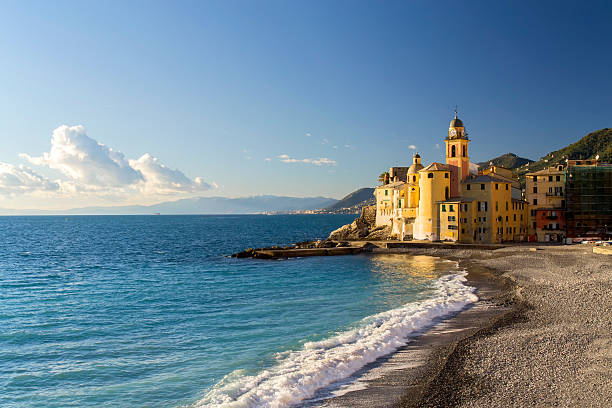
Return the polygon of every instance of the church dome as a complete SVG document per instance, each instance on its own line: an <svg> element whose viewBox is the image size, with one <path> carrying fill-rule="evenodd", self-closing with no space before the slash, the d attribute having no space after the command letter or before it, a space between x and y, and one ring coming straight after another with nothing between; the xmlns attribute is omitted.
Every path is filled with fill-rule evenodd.
<svg viewBox="0 0 612 408"><path fill-rule="evenodd" d="M409 168L407 174L417 174L419 171L420 170L424 168L424 167L422 164L418 163L413 163Z"/></svg>
<svg viewBox="0 0 612 408"><path fill-rule="evenodd" d="M450 122L450 126L451 128L455 127L464 127L463 123L456 115L455 118Z"/></svg>

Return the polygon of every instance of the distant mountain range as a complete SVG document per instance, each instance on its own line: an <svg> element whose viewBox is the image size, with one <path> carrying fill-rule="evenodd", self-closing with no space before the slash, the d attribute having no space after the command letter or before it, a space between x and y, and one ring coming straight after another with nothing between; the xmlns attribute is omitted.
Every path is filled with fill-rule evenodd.
<svg viewBox="0 0 612 408"><path fill-rule="evenodd" d="M138 205L126 206L96 207L87 207L70 209L61 211L0 209L0 215L116 215L163 214L248 214L270 212L291 212L325 208L335 204L339 200L323 197L313 197L303 198L266 195L241 198L207 197L202 197L178 200L147 206Z"/></svg>

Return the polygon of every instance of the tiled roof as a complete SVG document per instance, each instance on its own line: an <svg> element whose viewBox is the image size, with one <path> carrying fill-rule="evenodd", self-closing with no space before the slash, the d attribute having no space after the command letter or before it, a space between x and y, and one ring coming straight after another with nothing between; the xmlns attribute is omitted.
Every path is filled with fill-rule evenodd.
<svg viewBox="0 0 612 408"><path fill-rule="evenodd" d="M391 188L395 188L408 183L402 181L398 181L396 182L392 182L388 184L375 187L375 189L380 189L384 188L386 189Z"/></svg>
<svg viewBox="0 0 612 408"><path fill-rule="evenodd" d="M433 162L418 172L437 171L449 171L449 169L447 165L441 163L435 162Z"/></svg>

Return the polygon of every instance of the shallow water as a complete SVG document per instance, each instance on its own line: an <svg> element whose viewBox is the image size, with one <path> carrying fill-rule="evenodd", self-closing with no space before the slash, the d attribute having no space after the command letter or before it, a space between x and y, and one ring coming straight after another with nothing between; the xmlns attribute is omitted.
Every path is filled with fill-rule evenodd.
<svg viewBox="0 0 612 408"><path fill-rule="evenodd" d="M0 344L0 407L77 407L102 406L116 407L237 406L285 406L305 398L380 355L393 351L408 333L423 326L434 317L460 308L471 301L471 290L464 286L454 264L430 257L372 256L313 257L276 261L227 258L228 254L252 246L280 244L326 236L329 231L352 220L355 216L332 215L285 216L120 216L98 217L1 217L0 227L4 233L0 243L0 292L2 296Z"/></svg>

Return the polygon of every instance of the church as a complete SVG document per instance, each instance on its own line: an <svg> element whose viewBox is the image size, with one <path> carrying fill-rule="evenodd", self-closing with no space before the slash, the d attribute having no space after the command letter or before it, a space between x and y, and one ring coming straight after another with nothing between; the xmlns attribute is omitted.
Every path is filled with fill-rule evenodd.
<svg viewBox="0 0 612 408"><path fill-rule="evenodd" d="M498 166L492 166L479 172L478 166L469 161L469 140L463 123L455 111L455 117L451 120L445 142L445 164L436 162L423 166L419 153L415 154L409 167L391 167L381 180L383 184L375 188L376 208L376 226L390 226L393 237L402 240L452 241L462 243L498 243L512 241L523 241L527 239L528 217L527 202L523 199L518 179L514 178L512 171Z"/></svg>

